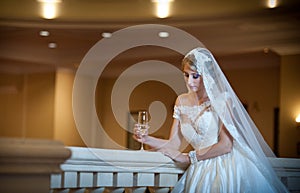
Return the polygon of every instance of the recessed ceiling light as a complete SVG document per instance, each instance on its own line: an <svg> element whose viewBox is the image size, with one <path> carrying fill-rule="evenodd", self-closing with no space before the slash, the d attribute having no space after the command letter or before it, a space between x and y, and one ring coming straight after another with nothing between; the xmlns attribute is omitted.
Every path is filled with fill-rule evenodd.
<svg viewBox="0 0 300 193"><path fill-rule="evenodd" d="M49 36L50 35L49 31L43 30L39 32L39 35L45 37Z"/></svg>
<svg viewBox="0 0 300 193"><path fill-rule="evenodd" d="M158 36L162 38L166 38L169 37L169 33L167 32L161 31L163 32L159 32L158 35Z"/></svg>
<svg viewBox="0 0 300 193"><path fill-rule="evenodd" d="M112 35L112 33L108 32L103 32L102 35L103 38L110 38Z"/></svg>
<svg viewBox="0 0 300 193"><path fill-rule="evenodd" d="M276 0L268 0L267 3L267 7L270 8L276 8L278 5L278 1Z"/></svg>
<svg viewBox="0 0 300 193"><path fill-rule="evenodd" d="M58 4L61 3L61 0L37 0L41 5L41 14L43 18L48 19L53 19L57 17L58 15Z"/></svg>
<svg viewBox="0 0 300 193"><path fill-rule="evenodd" d="M38 2L45 3L60 3L63 1L61 0L37 0Z"/></svg>
<svg viewBox="0 0 300 193"><path fill-rule="evenodd" d="M170 13L170 9L171 3L174 1L172 0L152 0L152 2L156 4L156 16L159 18L165 18L169 17Z"/></svg>
<svg viewBox="0 0 300 193"><path fill-rule="evenodd" d="M56 48L57 46L57 44L53 42L52 42L48 44L48 47L52 49Z"/></svg>

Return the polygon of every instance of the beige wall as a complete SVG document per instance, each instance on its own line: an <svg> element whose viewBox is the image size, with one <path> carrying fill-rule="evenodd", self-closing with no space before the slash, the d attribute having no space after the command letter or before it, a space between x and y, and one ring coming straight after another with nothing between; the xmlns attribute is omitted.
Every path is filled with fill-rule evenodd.
<svg viewBox="0 0 300 193"><path fill-rule="evenodd" d="M17 74L8 74L2 73L0 76L0 116L0 136L11 137L26 137L25 132L25 119L22 118L25 113L25 102L23 106L24 99L25 101L24 94L24 87L23 89L24 81L24 76Z"/></svg>
<svg viewBox="0 0 300 193"><path fill-rule="evenodd" d="M280 140L279 144L280 156L287 157L297 157L297 151L296 147L300 140L300 129L296 127L295 119L298 114L300 114L300 55L293 55L291 56L283 56L281 62L281 72L280 74L281 78L280 85Z"/></svg>
<svg viewBox="0 0 300 193"><path fill-rule="evenodd" d="M0 137L13 137L32 138L53 139L62 141L66 145L84 146L75 126L72 110L72 90L75 73L73 72L63 70L59 70L56 72L45 72L25 74L20 74L2 73L0 76L0 131Z"/></svg>
<svg viewBox="0 0 300 193"><path fill-rule="evenodd" d="M85 146L84 142L82 141L80 136L76 128L73 115L72 106L72 92L73 84L75 73L67 69L58 69L56 73L55 80L55 89L54 112L54 129L53 131L55 140L63 141L65 145L74 146Z"/></svg>
<svg viewBox="0 0 300 193"><path fill-rule="evenodd" d="M1 130L0 135L7 137L18 137L35 138L52 139L53 135L54 95L55 82L54 79L55 73L50 72L50 73L17 74L1 74L0 79L1 88L0 99L1 112L0 125Z"/></svg>

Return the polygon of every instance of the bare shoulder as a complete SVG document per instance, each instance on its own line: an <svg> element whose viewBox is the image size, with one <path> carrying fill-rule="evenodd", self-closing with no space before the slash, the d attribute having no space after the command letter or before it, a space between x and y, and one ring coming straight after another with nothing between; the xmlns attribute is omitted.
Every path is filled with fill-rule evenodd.
<svg viewBox="0 0 300 193"><path fill-rule="evenodd" d="M190 98L190 94L188 93L185 93L181 94L177 97L175 105L176 103L177 106L186 104L188 100L189 102Z"/></svg>

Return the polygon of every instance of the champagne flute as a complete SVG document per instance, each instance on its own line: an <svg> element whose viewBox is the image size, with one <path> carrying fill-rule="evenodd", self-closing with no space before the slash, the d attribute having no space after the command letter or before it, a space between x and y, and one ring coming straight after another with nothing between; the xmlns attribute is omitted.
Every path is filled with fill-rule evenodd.
<svg viewBox="0 0 300 193"><path fill-rule="evenodd" d="M149 119L148 112L144 110L143 111L139 111L138 114L138 123L136 125L136 129L135 131L136 135L141 136L139 137L143 138L144 136L148 135L149 123ZM141 146L140 150L144 150L143 139L142 140L141 145Z"/></svg>

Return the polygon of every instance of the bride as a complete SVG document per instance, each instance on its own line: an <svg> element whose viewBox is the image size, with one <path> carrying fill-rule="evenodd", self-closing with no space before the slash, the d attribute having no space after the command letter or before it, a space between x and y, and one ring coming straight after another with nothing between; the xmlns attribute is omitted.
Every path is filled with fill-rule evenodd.
<svg viewBox="0 0 300 193"><path fill-rule="evenodd" d="M169 139L165 140L151 136L144 136L134 135L135 139L148 145L154 149L163 153L177 162L186 163L190 164L187 170L172 190L175 193L182 193L180 192L193 193L203 192L212 193L221 192L226 193L253 192L289 192L276 175L268 160L268 157L274 157L273 152L266 143L234 92L213 56L206 48L195 48L186 55L182 62L182 68L185 82L188 89L188 93L181 94L177 99L174 107L173 122ZM194 149L187 154L181 153L180 148L186 140Z"/></svg>

